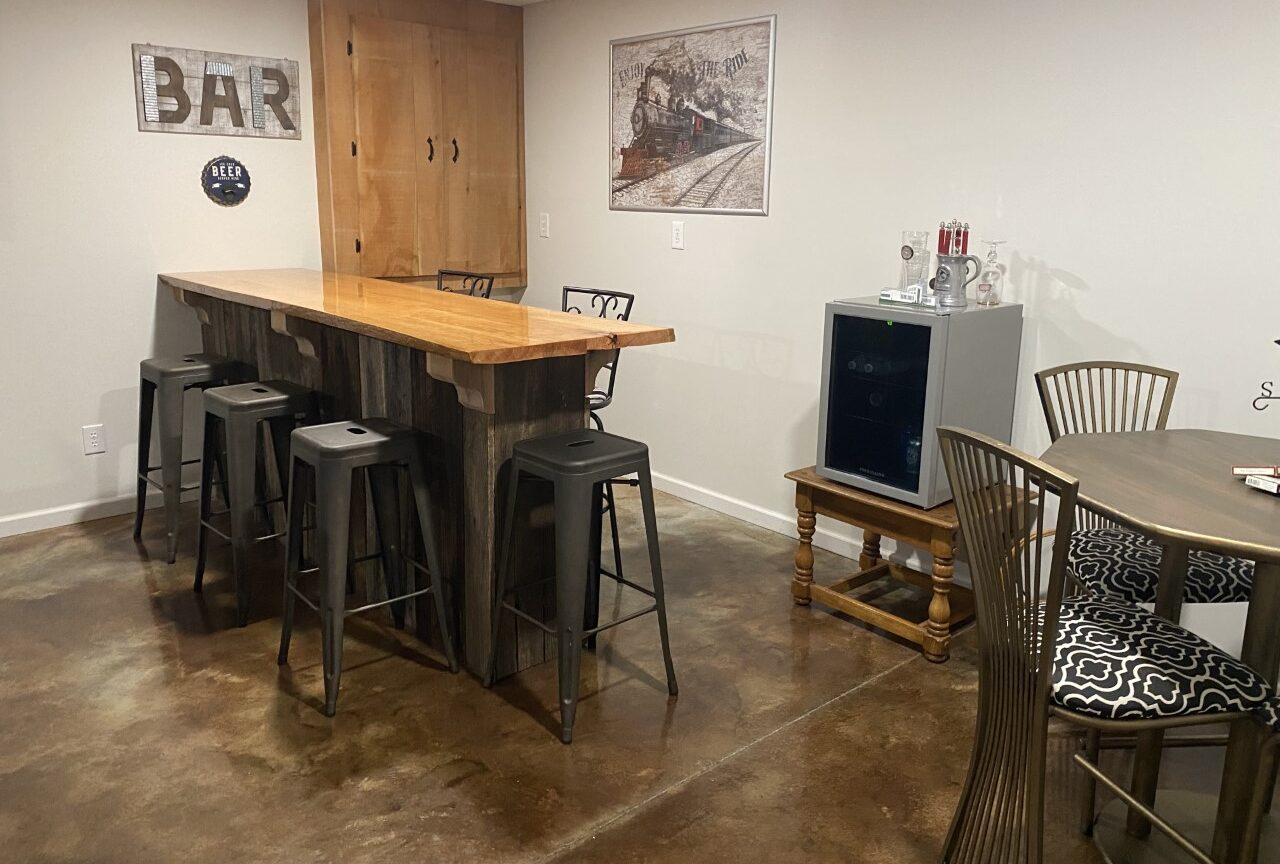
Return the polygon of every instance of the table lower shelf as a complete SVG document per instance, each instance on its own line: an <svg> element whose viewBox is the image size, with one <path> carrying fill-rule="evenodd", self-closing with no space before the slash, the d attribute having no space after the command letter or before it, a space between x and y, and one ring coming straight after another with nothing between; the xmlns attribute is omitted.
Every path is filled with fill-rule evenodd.
<svg viewBox="0 0 1280 864"><path fill-rule="evenodd" d="M931 593L935 589L933 576L906 566L886 561L881 561L857 573L828 585L810 584L808 590L811 599L922 647L930 644L929 617L915 622L849 594L887 576ZM975 606L972 590L952 583L949 587L950 610L949 636L974 619ZM925 654L931 658L939 661L947 659L945 654L931 655Z"/></svg>

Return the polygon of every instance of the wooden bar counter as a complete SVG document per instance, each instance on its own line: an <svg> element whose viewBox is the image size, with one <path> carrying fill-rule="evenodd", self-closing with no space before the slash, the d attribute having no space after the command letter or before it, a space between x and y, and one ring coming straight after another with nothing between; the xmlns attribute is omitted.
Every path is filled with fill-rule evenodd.
<svg viewBox="0 0 1280 864"><path fill-rule="evenodd" d="M254 364L260 379L285 379L311 388L325 396L325 420L379 416L415 426L429 435L433 498L446 582L450 587L464 665L479 674L489 647L501 493L506 489L505 467L515 443L521 439L585 426L588 385L614 349L674 341L672 329L562 313L365 277L307 270L258 270L159 274L159 286L196 311L202 325L204 350ZM553 657L555 643L531 625L511 620L499 641L499 674L510 673ZM551 531L545 526L522 538L526 550L542 550L543 554L518 556L525 564L517 580L536 581L551 564ZM356 591L374 600L385 592L375 564L355 568ZM353 488L353 555L366 554L364 496ZM550 617L552 597L548 585L521 595L530 612ZM412 623L425 639L436 631L426 615Z"/></svg>

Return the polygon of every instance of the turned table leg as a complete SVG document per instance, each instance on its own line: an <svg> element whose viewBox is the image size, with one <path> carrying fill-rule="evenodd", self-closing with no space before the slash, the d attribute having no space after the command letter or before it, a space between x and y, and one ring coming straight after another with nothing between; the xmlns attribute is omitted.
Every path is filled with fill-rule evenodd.
<svg viewBox="0 0 1280 864"><path fill-rule="evenodd" d="M934 560L931 574L933 594L928 610L928 615L922 647L925 658L930 661L940 663L949 659L950 627L951 615L950 594L954 571L954 537L934 538L931 544L931 552Z"/></svg>
<svg viewBox="0 0 1280 864"><path fill-rule="evenodd" d="M881 558L881 550L880 545L881 535L864 529L862 550L859 559L859 566L864 571L877 565Z"/></svg>
<svg viewBox="0 0 1280 864"><path fill-rule="evenodd" d="M794 558L794 573L792 585L792 593L794 602L799 605L809 605L811 601L810 588L813 582L814 557L812 547L812 538L815 530L816 516L812 508L812 500L798 490L797 495L797 520L799 539Z"/></svg>

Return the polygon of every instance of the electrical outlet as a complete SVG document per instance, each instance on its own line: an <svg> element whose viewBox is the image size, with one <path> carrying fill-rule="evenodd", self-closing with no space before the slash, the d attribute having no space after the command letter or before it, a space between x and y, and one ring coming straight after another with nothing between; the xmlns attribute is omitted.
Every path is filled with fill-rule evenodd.
<svg viewBox="0 0 1280 864"><path fill-rule="evenodd" d="M84 455L98 454L107 452L104 428L103 424L82 426L82 437Z"/></svg>
<svg viewBox="0 0 1280 864"><path fill-rule="evenodd" d="M543 238L550 238L550 214L544 212L539 214L539 236Z"/></svg>
<svg viewBox="0 0 1280 864"><path fill-rule="evenodd" d="M681 250L685 250L685 233L683 221L672 221L671 246L672 249Z"/></svg>

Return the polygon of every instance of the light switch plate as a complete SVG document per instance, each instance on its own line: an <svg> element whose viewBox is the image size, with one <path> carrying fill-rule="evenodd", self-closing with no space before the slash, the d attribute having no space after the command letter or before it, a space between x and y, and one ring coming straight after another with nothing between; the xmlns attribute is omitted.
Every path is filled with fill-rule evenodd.
<svg viewBox="0 0 1280 864"><path fill-rule="evenodd" d="M682 221L672 221L671 245L672 249L681 250L685 250L685 223Z"/></svg>
<svg viewBox="0 0 1280 864"><path fill-rule="evenodd" d="M539 236L543 238L550 238L550 214L544 212L539 214Z"/></svg>

